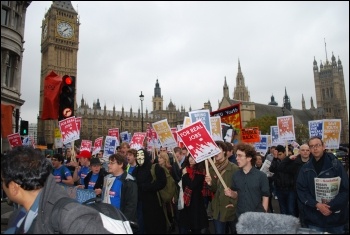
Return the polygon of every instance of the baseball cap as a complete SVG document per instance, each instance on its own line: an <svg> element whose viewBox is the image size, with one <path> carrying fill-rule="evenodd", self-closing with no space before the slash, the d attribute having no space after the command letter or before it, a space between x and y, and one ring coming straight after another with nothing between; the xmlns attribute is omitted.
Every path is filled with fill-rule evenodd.
<svg viewBox="0 0 350 235"><path fill-rule="evenodd" d="M92 158L90 161L90 165L101 165L101 163L99 159L97 158Z"/></svg>
<svg viewBox="0 0 350 235"><path fill-rule="evenodd" d="M90 151L84 150L80 152L76 157L77 158L91 158L91 154Z"/></svg>

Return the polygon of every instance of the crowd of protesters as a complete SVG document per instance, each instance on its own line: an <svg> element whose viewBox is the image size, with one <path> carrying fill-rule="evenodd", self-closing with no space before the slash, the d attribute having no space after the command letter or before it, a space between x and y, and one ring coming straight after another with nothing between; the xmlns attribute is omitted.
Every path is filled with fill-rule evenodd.
<svg viewBox="0 0 350 235"><path fill-rule="evenodd" d="M39 152L26 147L15 148L1 158L1 169L2 187L8 198L20 206L20 213L14 213L9 226L8 233L29 232L39 232L52 233L50 229L38 223L45 223L45 217L36 211L51 210L48 205L52 202L52 198L62 197L62 193L52 196L58 189L51 182L73 185L81 188L94 190L97 197L121 210L128 219L139 224L134 233L142 234L161 234L174 233L176 229L181 234L196 233L208 233L209 221L213 221L215 234L236 233L236 225L241 214L248 212L275 213L276 209L272 207L272 197L278 199L280 213L298 217L302 227L313 229L319 232L342 233L348 230L348 201L349 193L348 174L340 161L330 152L326 150L323 142L320 138L314 137L307 142L298 147L298 154L294 154L293 146L271 146L265 156L257 152L253 145L242 143L235 145L221 141L215 141L221 152L204 162L197 163L186 147L170 149L163 147L151 153L145 149L132 149L127 143L123 142L117 152L105 159L102 150L94 157L89 151L77 151L69 148L64 154L55 154L49 158L41 158ZM320 202L316 200L315 189L315 178L332 178L340 177L339 193L331 200ZM80 225L70 231L68 226L64 232L95 233L106 233L100 221L86 223L86 228L79 227L85 218L81 217L65 224L70 227L71 223ZM166 172L174 178L178 192L170 203L162 203L158 192L167 184ZM269 171L274 174L267 175L261 169L265 161L270 161ZM24 156L25 161L19 160L20 164L15 164L16 159ZM95 213L91 211L81 211L87 214L87 218ZM26 166L31 166L24 172L20 173ZM154 176L150 171L154 164ZM36 167L30 162L36 160Z"/></svg>

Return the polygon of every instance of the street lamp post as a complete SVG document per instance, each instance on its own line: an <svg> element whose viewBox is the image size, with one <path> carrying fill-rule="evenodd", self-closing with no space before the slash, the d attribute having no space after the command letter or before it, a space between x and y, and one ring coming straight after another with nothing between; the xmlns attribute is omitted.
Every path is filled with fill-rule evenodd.
<svg viewBox="0 0 350 235"><path fill-rule="evenodd" d="M283 105L282 107L282 111L283 117L285 112L285 107Z"/></svg>
<svg viewBox="0 0 350 235"><path fill-rule="evenodd" d="M143 132L143 108L144 94L143 96L142 92L141 90L141 95L138 97L140 97L141 105L141 132Z"/></svg>

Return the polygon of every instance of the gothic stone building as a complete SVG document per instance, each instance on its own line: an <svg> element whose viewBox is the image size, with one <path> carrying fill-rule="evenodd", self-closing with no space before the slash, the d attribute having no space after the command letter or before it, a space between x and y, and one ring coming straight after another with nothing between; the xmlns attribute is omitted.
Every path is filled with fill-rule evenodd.
<svg viewBox="0 0 350 235"><path fill-rule="evenodd" d="M327 119L341 119L342 124L341 137L341 143L348 144L349 142L349 134L348 115L343 71L340 59L339 58L337 63L333 54L331 64L327 58L324 66L321 61L320 70L318 68L317 63L314 59L313 65L316 96L317 108L315 108L312 96L310 99L310 109L306 109L305 100L302 93L302 109L293 109L286 88L282 106L279 106L272 94L271 101L267 104L261 104L250 101L250 98L248 89L245 85L245 81L241 69L240 63L238 60L238 72L236 78L236 85L232 100L229 95L229 89L227 85L226 76L225 79L223 89L223 97L219 104L219 109L227 107L241 102L241 112L242 126L245 126L251 119L258 118L269 115L280 116L284 116L293 115L295 125L303 125L308 128L308 121L312 120Z"/></svg>

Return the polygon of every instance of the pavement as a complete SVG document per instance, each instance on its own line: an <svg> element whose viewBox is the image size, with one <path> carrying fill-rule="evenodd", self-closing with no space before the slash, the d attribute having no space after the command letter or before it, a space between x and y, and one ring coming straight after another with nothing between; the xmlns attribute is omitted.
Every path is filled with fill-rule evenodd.
<svg viewBox="0 0 350 235"><path fill-rule="evenodd" d="M13 206L10 206L7 202L6 200L2 200L1 203L1 233L2 233L6 230L8 223L9 218L13 211ZM280 213L279 209L278 200L273 199L272 202L272 203L275 213ZM212 221L209 221L209 226L208 230L210 231L206 231L206 233L215 234L214 229L214 227ZM173 232L172 230L172 234L178 234L178 232L177 227Z"/></svg>

